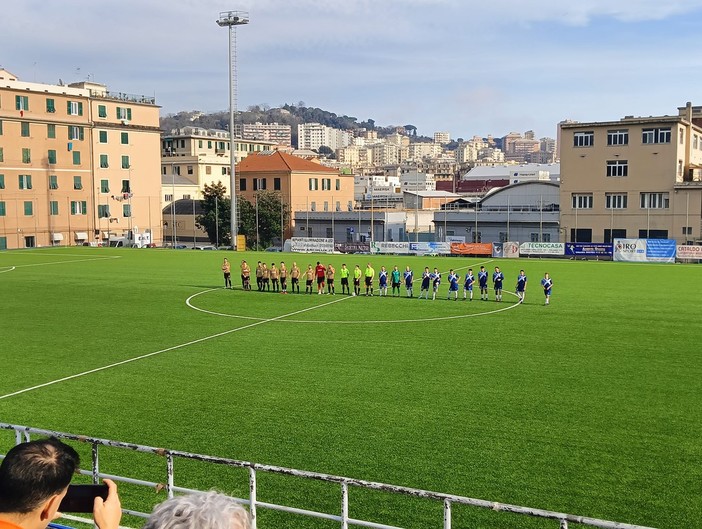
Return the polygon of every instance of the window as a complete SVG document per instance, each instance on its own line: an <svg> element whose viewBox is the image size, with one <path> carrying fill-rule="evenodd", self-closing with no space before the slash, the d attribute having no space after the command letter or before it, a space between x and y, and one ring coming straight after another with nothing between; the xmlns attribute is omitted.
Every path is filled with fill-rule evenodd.
<svg viewBox="0 0 702 529"><path fill-rule="evenodd" d="M671 143L671 128L669 127L667 128L646 128L642 130L642 142L645 144L650 144Z"/></svg>
<svg viewBox="0 0 702 529"><path fill-rule="evenodd" d="M131 205L129 204L123 204L123 217L131 217Z"/></svg>
<svg viewBox="0 0 702 529"><path fill-rule="evenodd" d="M164 201L169 202L171 202L173 199L173 195L171 194L166 194L164 197Z"/></svg>
<svg viewBox="0 0 702 529"><path fill-rule="evenodd" d="M4 174L0 174L0 189L5 189L5 181Z"/></svg>
<svg viewBox="0 0 702 529"><path fill-rule="evenodd" d="M27 216L32 216L33 214L33 202L31 201L24 201L24 215Z"/></svg>
<svg viewBox="0 0 702 529"><path fill-rule="evenodd" d="M83 102L67 101L67 115L74 115L83 116Z"/></svg>
<svg viewBox="0 0 702 529"><path fill-rule="evenodd" d="M48 150L48 163L51 164L56 164L57 162L57 155L56 150Z"/></svg>
<svg viewBox="0 0 702 529"><path fill-rule="evenodd" d="M101 180L100 188L100 192L103 193L109 193L110 190L109 185L109 180L105 179Z"/></svg>
<svg viewBox="0 0 702 529"><path fill-rule="evenodd" d="M208 149L212 149L212 141L210 140L208 140L208 147L207 147Z"/></svg>
<svg viewBox="0 0 702 529"><path fill-rule="evenodd" d="M239 181L239 187L240 191L246 191L247 189L247 180L244 178L240 178Z"/></svg>
<svg viewBox="0 0 702 529"><path fill-rule="evenodd" d="M29 137L30 135L30 126L29 122L21 122L21 136L24 137Z"/></svg>
<svg viewBox="0 0 702 529"><path fill-rule="evenodd" d="M68 140L78 140L82 141L84 138L84 128L79 126L69 126L68 130L69 134ZM106 142L108 140L105 140L105 144Z"/></svg>
<svg viewBox="0 0 702 529"><path fill-rule="evenodd" d="M121 194L122 193L130 193L131 191L130 184L130 180L122 180Z"/></svg>
<svg viewBox="0 0 702 529"><path fill-rule="evenodd" d="M627 207L628 195L625 193L605 193L605 209L626 209Z"/></svg>
<svg viewBox="0 0 702 529"><path fill-rule="evenodd" d="M318 179L316 178L310 178L309 181L309 190L318 190Z"/></svg>
<svg viewBox="0 0 702 529"><path fill-rule="evenodd" d="M16 110L24 111L28 111L29 107L28 96L23 96L17 95L16 97L15 95L16 105Z"/></svg>
<svg viewBox="0 0 702 529"><path fill-rule="evenodd" d="M81 164L81 160L80 151L73 151L73 164L75 165L79 165Z"/></svg>
<svg viewBox="0 0 702 529"><path fill-rule="evenodd" d="M316 211L316 203L317 202L313 201L311 202L310 203L310 210L312 211Z"/></svg>
<svg viewBox="0 0 702 529"><path fill-rule="evenodd" d="M107 205L98 205L98 217L101 218L108 218L110 217L109 206Z"/></svg>
<svg viewBox="0 0 702 529"><path fill-rule="evenodd" d="M203 147L203 140L198 140L198 148L202 149Z"/></svg>
<svg viewBox="0 0 702 529"><path fill-rule="evenodd" d="M649 230L643 229L639 229L639 238L656 239L668 239L668 230L655 230L653 229Z"/></svg>
<svg viewBox="0 0 702 529"><path fill-rule="evenodd" d="M103 143L104 144L108 143L108 133L106 130L103 130L99 131L99 143Z"/></svg>
<svg viewBox="0 0 702 529"><path fill-rule="evenodd" d="M108 168L109 166L108 155L106 154L100 154L99 157L100 163L100 168Z"/></svg>
<svg viewBox="0 0 702 529"><path fill-rule="evenodd" d="M594 131L589 131L585 132L574 132L574 138L573 147L589 147L594 145Z"/></svg>
<svg viewBox="0 0 702 529"><path fill-rule="evenodd" d="M328 201L324 201L324 212L328 212L329 210L329 206Z"/></svg>
<svg viewBox="0 0 702 529"><path fill-rule="evenodd" d="M132 119L132 115L131 108L129 108L117 107L116 111L117 119L119 120L123 120L128 121Z"/></svg>
<svg viewBox="0 0 702 529"><path fill-rule="evenodd" d="M680 128L682 129L679 129L679 142L682 146L684 143L684 129Z"/></svg>
<svg viewBox="0 0 702 529"><path fill-rule="evenodd" d="M71 215L87 215L87 201L71 201Z"/></svg>
<svg viewBox="0 0 702 529"><path fill-rule="evenodd" d="M193 167L192 165L188 165L187 168L187 174L189 175L193 175Z"/></svg>
<svg viewBox="0 0 702 529"><path fill-rule="evenodd" d="M692 148L695 149L699 148L698 147L698 136L699 135L695 134L693 136L693 144Z"/></svg>
<svg viewBox="0 0 702 529"><path fill-rule="evenodd" d="M629 136L628 133L628 129L621 130L609 130L607 134L607 146L622 145L628 145Z"/></svg>
<svg viewBox="0 0 702 529"><path fill-rule="evenodd" d="M267 183L265 178L257 178L253 180L254 186L253 190L255 191L260 190L265 190L266 188L266 183Z"/></svg>
<svg viewBox="0 0 702 529"><path fill-rule="evenodd" d="M539 233L532 233L534 232L530 233L530 241L533 242L540 242L539 239Z"/></svg>
<svg viewBox="0 0 702 529"><path fill-rule="evenodd" d="M542 241L540 242L551 242L551 234L549 233L542 233Z"/></svg>
<svg viewBox="0 0 702 529"><path fill-rule="evenodd" d="M130 160L128 155L123 155L121 158L121 165L122 169L129 169L130 167Z"/></svg>
<svg viewBox="0 0 702 529"><path fill-rule="evenodd" d="M326 238L333 238L333 232L331 227L327 227L326 230Z"/></svg>
<svg viewBox="0 0 702 529"><path fill-rule="evenodd" d="M609 177L624 177L628 176L628 160L614 160L612 161L607 161L606 176Z"/></svg>
<svg viewBox="0 0 702 529"><path fill-rule="evenodd" d="M593 209L593 194L572 194L572 209Z"/></svg>
<svg viewBox="0 0 702 529"><path fill-rule="evenodd" d="M353 211L353 203L352 201L348 201L347 206L348 211Z"/></svg>
<svg viewBox="0 0 702 529"><path fill-rule="evenodd" d="M74 176L73 179L74 183L73 188L74 186L74 190L80 190L83 188L82 183L82 177L80 176Z"/></svg>
<svg viewBox="0 0 702 529"><path fill-rule="evenodd" d="M0 201L0 216L5 216L6 214L6 206L4 201Z"/></svg>
<svg viewBox="0 0 702 529"><path fill-rule="evenodd" d="M339 201L336 201L335 207L335 211L340 212L341 210L341 206Z"/></svg>
<svg viewBox="0 0 702 529"><path fill-rule="evenodd" d="M47 138L51 139L55 139L56 137L56 125L54 124L47 124Z"/></svg>
<svg viewBox="0 0 702 529"><path fill-rule="evenodd" d="M50 98L46 98L46 111L49 113L55 113L55 103L54 99Z"/></svg>
<svg viewBox="0 0 702 529"><path fill-rule="evenodd" d="M105 105L98 105L98 117L101 118L107 118L107 110Z"/></svg>
<svg viewBox="0 0 702 529"><path fill-rule="evenodd" d="M643 209L669 209L669 195L666 191L665 193L640 193L640 207Z"/></svg>
<svg viewBox="0 0 702 529"><path fill-rule="evenodd" d="M331 188L331 179L323 178L322 181L322 190L330 190Z"/></svg>
<svg viewBox="0 0 702 529"><path fill-rule="evenodd" d="M212 173L212 167L208 165L209 166L205 166L205 174L207 175L211 175Z"/></svg>
<svg viewBox="0 0 702 529"><path fill-rule="evenodd" d="M57 175L49 175L49 189L54 190L58 189L58 184Z"/></svg>
<svg viewBox="0 0 702 529"><path fill-rule="evenodd" d="M32 180L31 175L18 175L18 185L20 190L31 189L32 189Z"/></svg>
<svg viewBox="0 0 702 529"><path fill-rule="evenodd" d="M3 133L3 123L1 119L0 121L0 135L4 134Z"/></svg>
<svg viewBox="0 0 702 529"><path fill-rule="evenodd" d="M472 232L472 242L475 243L481 243L482 241L482 236L481 232Z"/></svg>
<svg viewBox="0 0 702 529"><path fill-rule="evenodd" d="M592 228L580 228L576 229L571 227L571 236L570 240L574 242L592 242Z"/></svg>
<svg viewBox="0 0 702 529"><path fill-rule="evenodd" d="M3 162L4 160L4 154L3 147L0 147L0 162Z"/></svg>
<svg viewBox="0 0 702 529"><path fill-rule="evenodd" d="M341 180L337 178L335 183L335 187L336 191L340 191L341 189Z"/></svg>
<svg viewBox="0 0 702 529"><path fill-rule="evenodd" d="M185 200L189 200L191 199L191 195L189 194L185 194L181 197Z"/></svg>
<svg viewBox="0 0 702 529"><path fill-rule="evenodd" d="M50 201L50 215L54 216L59 215L59 202L57 201Z"/></svg>
<svg viewBox="0 0 702 529"><path fill-rule="evenodd" d="M279 178L274 178L274 190L279 191L281 190L281 179Z"/></svg>
<svg viewBox="0 0 702 529"><path fill-rule="evenodd" d="M507 232L499 232L499 241L502 242L507 242Z"/></svg>
<svg viewBox="0 0 702 529"><path fill-rule="evenodd" d="M120 136L121 140L121 144L126 145L130 144L129 143L129 134L126 132L121 132Z"/></svg>
<svg viewBox="0 0 702 529"><path fill-rule="evenodd" d="M692 227L682 227L682 234L685 235L692 235Z"/></svg>

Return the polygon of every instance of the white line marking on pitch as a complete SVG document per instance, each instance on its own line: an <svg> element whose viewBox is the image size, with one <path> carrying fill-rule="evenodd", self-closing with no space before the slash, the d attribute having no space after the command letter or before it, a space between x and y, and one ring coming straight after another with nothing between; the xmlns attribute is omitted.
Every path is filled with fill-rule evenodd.
<svg viewBox="0 0 702 529"><path fill-rule="evenodd" d="M103 257L96 257L88 259L76 259L68 261L58 261L41 263L37 263L16 265L11 268L16 269L14 268L32 267L49 265L58 264L68 264L78 262L86 262L104 260L120 259L123 256L105 256Z"/></svg>
<svg viewBox="0 0 702 529"><path fill-rule="evenodd" d="M208 336L164 349L117 362L51 381L19 390L0 396L0 400L6 399L15 396L63 382L109 369L164 353L182 348L216 338L274 321L343 301L350 298L343 297L326 303L317 305L265 320L252 323L247 325Z"/></svg>

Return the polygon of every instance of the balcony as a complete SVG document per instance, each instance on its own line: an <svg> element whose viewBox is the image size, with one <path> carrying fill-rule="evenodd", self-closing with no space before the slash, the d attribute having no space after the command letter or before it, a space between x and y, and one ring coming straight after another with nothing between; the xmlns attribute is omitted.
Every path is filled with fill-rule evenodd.
<svg viewBox="0 0 702 529"><path fill-rule="evenodd" d="M95 98L108 99L126 102L156 105L155 97L153 97L142 95L129 94L120 92L116 92L96 90L90 90L91 97Z"/></svg>

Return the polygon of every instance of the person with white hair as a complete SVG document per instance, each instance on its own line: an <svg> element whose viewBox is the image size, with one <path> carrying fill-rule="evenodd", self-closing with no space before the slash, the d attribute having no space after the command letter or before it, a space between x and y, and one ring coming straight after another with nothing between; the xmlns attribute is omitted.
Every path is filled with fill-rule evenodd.
<svg viewBox="0 0 702 529"><path fill-rule="evenodd" d="M171 498L155 506L143 529L250 529L248 512L232 498L214 491L199 493L194 493Z"/></svg>

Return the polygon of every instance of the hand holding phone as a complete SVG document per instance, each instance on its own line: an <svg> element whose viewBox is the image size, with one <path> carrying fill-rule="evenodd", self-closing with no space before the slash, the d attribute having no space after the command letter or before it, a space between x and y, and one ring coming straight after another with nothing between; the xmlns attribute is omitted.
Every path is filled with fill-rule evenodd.
<svg viewBox="0 0 702 529"><path fill-rule="evenodd" d="M106 500L109 492L108 485L103 484L101 485L69 485L68 490L59 507L59 512L88 513L92 513L96 496Z"/></svg>

